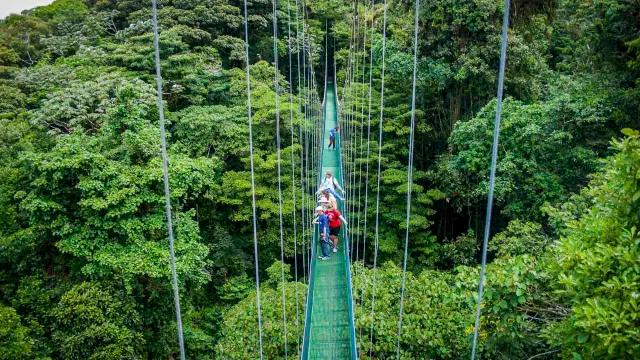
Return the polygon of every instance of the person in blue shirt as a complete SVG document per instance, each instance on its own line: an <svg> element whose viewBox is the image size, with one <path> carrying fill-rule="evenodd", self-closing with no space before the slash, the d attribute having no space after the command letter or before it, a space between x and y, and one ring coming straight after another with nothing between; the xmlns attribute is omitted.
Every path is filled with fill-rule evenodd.
<svg viewBox="0 0 640 360"><path fill-rule="evenodd" d="M328 149L332 149L332 147L335 151L336 143L336 135L339 131L339 127L337 126L334 128L330 129L329 134L329 142Z"/></svg>
<svg viewBox="0 0 640 360"><path fill-rule="evenodd" d="M330 257L333 245L329 235L328 216L324 212L323 206L318 206L315 210L316 219L314 220L314 224L317 224L319 228L321 251L322 254L319 257L320 260L328 260Z"/></svg>

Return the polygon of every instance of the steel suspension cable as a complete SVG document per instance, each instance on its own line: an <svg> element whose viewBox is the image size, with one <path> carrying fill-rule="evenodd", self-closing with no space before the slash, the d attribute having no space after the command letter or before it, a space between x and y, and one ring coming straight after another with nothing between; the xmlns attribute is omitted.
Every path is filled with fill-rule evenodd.
<svg viewBox="0 0 640 360"><path fill-rule="evenodd" d="M294 280L296 285L294 290L295 294L296 306L295 322L296 326L296 334L299 334L299 296L297 282L298 284L298 263L297 254L298 250L297 237L297 231L296 186L295 173L296 175L295 164L294 147L295 143L294 139L293 102L293 91L292 62L291 49L292 45L291 28L291 21L290 0L287 0L287 19L288 41L287 51L288 55L288 63L289 67L288 71L289 77L289 115L291 142L291 174L292 190L291 194L293 203L293 212L292 216L293 222L294 258ZM296 336L297 349L300 345L300 337Z"/></svg>
<svg viewBox="0 0 640 360"><path fill-rule="evenodd" d="M325 51L324 82L323 99L322 103L323 107L322 111L322 115L324 118L324 106L326 102L326 93L328 77L328 25L328 21L325 17ZM321 145L324 147L324 144Z"/></svg>
<svg viewBox="0 0 640 360"><path fill-rule="evenodd" d="M366 158L365 167L365 179L364 183L365 189L364 207L363 236L363 243L362 266L364 270L366 263L367 237L368 198L369 180L370 143L371 127L372 88L373 72L372 73L373 63L373 39L375 26L374 19L374 11L375 1L371 0L371 29L370 44L369 67L368 101L367 120ZM361 300L360 304L361 312L364 305L364 290L366 282L365 273L363 270L362 276L361 295ZM362 327L360 330L360 338L362 335Z"/></svg>
<svg viewBox="0 0 640 360"><path fill-rule="evenodd" d="M306 162L307 175L306 178L306 190L308 194L314 192L311 180L313 178L315 163L315 157L316 155L313 129L314 127L314 92L313 94L314 84L311 54L311 44L309 30L307 8L305 1L302 1L303 21L303 46L306 63L305 61L306 90L305 94L307 114L308 121L307 126L312 125L312 130L307 129L307 149L308 147ZM308 254L307 254L309 273L311 272L312 256L314 252L312 241L313 231L311 230L308 232L307 247ZM312 219L315 201L314 197L307 196L307 219Z"/></svg>
<svg viewBox="0 0 640 360"><path fill-rule="evenodd" d="M356 212L357 206L356 194L357 192L356 185L357 167L356 163L358 142L358 117L356 116L358 112L358 108L361 104L361 99L358 95L357 82L358 71L360 67L361 56L360 51L360 44L364 49L364 43L361 38L361 31L362 19L360 15L359 10L356 3L356 17L357 15L356 30L355 65L354 69L352 87L352 94L354 101L352 111L352 135L350 139L350 156L349 160L350 166L350 190L352 201L350 201L350 215L353 214L354 219L357 218ZM354 232L358 227L350 227L353 241L352 242L353 247L352 252L355 247L356 262L358 261L357 257L358 253L357 247L358 235Z"/></svg>
<svg viewBox="0 0 640 360"><path fill-rule="evenodd" d="M418 25L420 5L420 1L416 0L415 7L413 54L413 71L412 86L411 109L411 117L409 141L409 156L407 172L407 194L406 217L406 227L404 249L401 292L399 318L397 335L396 358L400 359L400 342L402 334L402 327L404 304L404 299L406 283L406 270L408 254L408 247L410 227L411 203L411 199L413 183L413 167L414 145L416 94L417 61L418 41Z"/></svg>
<svg viewBox="0 0 640 360"><path fill-rule="evenodd" d="M381 168L383 133L384 107L385 73L386 39L387 11L387 0L383 0L383 16L382 39L381 70L380 110L379 123L378 144L377 175L376 198L375 223L374 230L374 254L372 276L373 277L372 284L371 319L369 357L372 357L373 349L373 332L375 321L375 303L377 287L377 261L379 245L379 221L380 199L381 173Z"/></svg>
<svg viewBox="0 0 640 360"><path fill-rule="evenodd" d="M352 70L349 90L351 101L349 109L350 127L350 132L348 145L348 152L346 161L348 177L346 181L348 184L348 196L350 200L348 204L348 216L351 218L355 205L354 187L353 156L355 139L357 132L355 114L357 110L358 106L357 90L355 88L359 66L359 58L358 54L359 46L359 23L358 4L355 2L354 11L354 65ZM348 230L351 243L350 252L352 261L355 255L355 226L349 226Z"/></svg>
<svg viewBox="0 0 640 360"><path fill-rule="evenodd" d="M346 205L346 209L347 217L350 218L354 204L353 197L352 177L353 173L352 158L355 127L354 114L354 109L357 108L356 100L354 94L354 84L356 77L355 73L358 68L358 58L357 54L358 50L358 30L359 18L357 12L357 5L354 3L353 48L353 59L350 70L349 89L349 102L348 123L349 129L347 155L347 160L346 164L347 168L347 182L346 187L348 201ZM350 260L353 261L354 247L354 243L353 228L349 226L346 231L349 233L350 247Z"/></svg>
<svg viewBox="0 0 640 360"><path fill-rule="evenodd" d="M308 36L309 48L309 57L308 55L310 73L311 91L313 115L314 116L313 137L314 141L313 146L313 153L315 159L312 164L312 177L317 174L321 159L319 155L320 151L319 143L320 141L319 124L321 120L320 117L318 90L313 60L313 50L312 46L313 44L310 32ZM314 194L315 190L319 184L317 179L313 189L311 189ZM305 9L306 16L308 19L308 14L306 14L306 7Z"/></svg>
<svg viewBox="0 0 640 360"><path fill-rule="evenodd" d="M279 94L280 90L279 81L279 64L277 44L278 43L277 0L272 0L273 12L272 16L273 32L274 77L275 103L276 132L277 175L278 193L279 226L280 240L281 276L281 282L282 286L281 293L282 300L283 322L284 348L285 359L288 358L287 324L285 283L284 242L283 216L282 211L282 195L281 172L281 145L280 122L280 103Z"/></svg>
<svg viewBox="0 0 640 360"><path fill-rule="evenodd" d="M259 349L260 359L263 359L262 324L261 299L260 287L259 264L257 230L256 203L255 186L255 177L253 147L253 133L251 93L249 51L248 22L248 17L247 0L244 0L244 21L245 53L246 90L247 98L247 109L249 133L249 145L250 165L252 197L252 220L254 248L254 258L256 289L256 300L258 324L259 342Z"/></svg>
<svg viewBox="0 0 640 360"><path fill-rule="evenodd" d="M314 171L316 153L315 149L314 115L315 111L314 107L313 84L311 62L310 55L311 57L310 45L308 41L308 27L306 5L305 1L302 0L303 24L305 43L306 66L307 86L305 106L306 106L309 121L308 126L311 125L311 129L307 129L307 133L309 144L309 149L307 161L307 193L312 192L312 188L310 180ZM313 218L313 209L311 198L307 197L308 200L307 215L309 219ZM312 243L311 245L312 232L309 232L309 254L312 254ZM310 259L308 262L309 267L312 265Z"/></svg>
<svg viewBox="0 0 640 360"><path fill-rule="evenodd" d="M363 11L361 20L362 28L362 64L361 78L359 83L360 91L356 91L360 110L356 109L359 125L356 125L356 136L354 143L353 165L354 173L354 186L358 186L354 190L354 207L355 229L355 260L354 264L358 265L360 261L361 219L362 207L362 162L363 150L364 128L364 119L365 103L364 99L365 91L366 59L366 49L368 28L367 27L367 8L365 4ZM360 271L358 266L354 266L354 283ZM358 287L354 286L357 294ZM359 130L359 137L357 135Z"/></svg>
<svg viewBox="0 0 640 360"><path fill-rule="evenodd" d="M507 42L508 38L509 16L510 0L505 0L504 5L500 57L497 91L496 113L494 126L489 185L483 241L481 266L478 290L478 297L475 318L474 333L471 356L471 359L474 360L476 355L478 338L480 323L481 308L484 286L484 281L486 270L487 251L491 222L497 162L503 96L506 59Z"/></svg>
<svg viewBox="0 0 640 360"><path fill-rule="evenodd" d="M354 120L358 120L354 124L354 134L352 143L351 165L353 186L351 186L352 190L352 197L354 201L351 202L352 206L353 217L357 223L355 227L355 239L354 243L355 251L355 262L359 263L359 242L360 238L359 234L360 206L360 191L361 187L359 181L355 180L360 176L358 156L358 152L362 144L362 138L363 122L360 114L363 113L364 106L363 101L363 97L355 86L354 91L356 102L354 109ZM366 21L364 18L364 13L361 17L358 10L358 39L361 40L362 50L361 56L358 57L362 63L363 74L362 75L363 80L360 86L364 84L364 73L366 46ZM356 70L356 76L358 71L360 64L358 64ZM357 85L358 83L354 76L354 84ZM359 49L356 54L360 54ZM361 111L357 110L359 106ZM360 138L360 144L357 142Z"/></svg>
<svg viewBox="0 0 640 360"><path fill-rule="evenodd" d="M356 119L355 115L357 110L358 104L357 91L355 88L359 66L359 48L360 44L359 40L360 20L357 3L355 7L354 44L354 58L349 90L351 100L349 109L350 129L349 143L347 160L348 172L348 194L350 200L348 204L348 214L350 218L355 209L355 187L353 183L355 182L355 177L353 157L355 151L355 147L357 132ZM355 227L348 227L351 243L351 261L355 254L355 235L354 233Z"/></svg>
<svg viewBox="0 0 640 360"><path fill-rule="evenodd" d="M358 207L357 211L356 250L356 263L360 259L359 255L360 241L362 236L360 226L361 224L363 208L362 203L362 190L363 184L366 188L367 179L363 182L362 166L364 154L364 144L365 104L365 91L367 90L365 86L366 67L367 63L366 61L367 53L366 49L368 28L367 27L367 9L365 5L363 17L364 28L363 35L363 40L362 83L362 86L360 120L360 142L359 146L360 156L357 162L358 168L358 186L357 199ZM369 0L369 6L372 11L373 2ZM363 247L363 266L365 250ZM373 20L371 23L371 29L373 29ZM367 205L365 201L364 207L365 209ZM373 31L371 31L371 36L373 35ZM364 232L364 227L362 232Z"/></svg>
<svg viewBox="0 0 640 360"><path fill-rule="evenodd" d="M311 148L309 144L310 138L308 128L310 114L309 110L309 91L308 70L307 61L308 63L306 35L307 31L307 25L305 21L305 2L303 0L301 4L302 8L302 34L303 38L302 45L303 73L304 103L304 114L305 120L304 124L305 152L304 164L305 172L305 181L304 186L305 198L305 216L307 221L311 219L310 212L310 200L308 195L309 191L309 153ZM313 228L309 227L306 235L305 242L306 246L305 250L305 254L307 261L306 267L307 279L311 276L310 271L310 267L312 262L310 257L311 249L310 241Z"/></svg>
<svg viewBox="0 0 640 360"><path fill-rule="evenodd" d="M345 76L343 90L343 108L347 108L351 102L351 99L348 95L350 84L352 70L353 54L353 46L354 34L353 36L355 21L352 21L351 25L349 41L349 48L347 60L347 68L345 72ZM349 111L344 111L340 114L344 117L344 135L345 145L346 147L349 140L350 133L349 114ZM346 180L343 180L344 184L346 188ZM344 148L345 152L346 152L347 148Z"/></svg>
<svg viewBox="0 0 640 360"><path fill-rule="evenodd" d="M364 304L364 287L366 283L365 279L366 275L365 269L366 255L367 211L368 203L367 199L368 185L368 173L369 151L371 103L371 88L372 74L371 70L372 62L372 51L369 57L369 79L368 88L365 89L366 61L366 57L367 11L365 6L364 17L365 29L363 45L362 84L363 88L362 99L360 135L360 157L358 167L358 172L359 176L358 187L357 235L356 248L356 265L353 272L357 275L359 260L359 245L361 235L363 240L362 255L362 271L360 275L362 279L360 283L361 284L359 302L361 312ZM363 143L364 137L364 133L365 103L364 105L365 90L368 90L367 140L367 148L366 159L363 158L364 154L364 148ZM374 25L373 12L374 2L369 0L369 6L371 13L370 37L369 41L370 49L373 49L373 43ZM363 209L361 209L361 195L363 184L365 188L365 196ZM363 183L362 165L363 159L365 162L366 172L364 184ZM364 223L362 227L362 232L360 231L361 219L361 215ZM360 339L362 336L362 326L359 330Z"/></svg>
<svg viewBox="0 0 640 360"><path fill-rule="evenodd" d="M165 212L169 245L170 264L171 272L172 286L176 316L176 321L178 336L180 356L181 360L185 360L185 353L180 301L179 291L177 279L176 263L174 247L174 237L172 219L172 215L168 169L168 157L166 140L164 111L161 70L159 50L159 37L157 13L157 0L152 0L153 45L154 47L154 56L156 75L157 97L157 104L159 116L159 124L161 145L161 149L163 180L165 200Z"/></svg>
<svg viewBox="0 0 640 360"><path fill-rule="evenodd" d="M308 279L307 275L306 256L305 244L306 232L305 200L304 179L304 147L305 149L302 127L303 120L298 123L298 137L301 148L300 151L300 198L301 208L300 206L302 229L301 239L302 241L301 248L303 271L303 282L307 283ZM300 98L300 93L302 88L301 77L301 57L300 44L299 21L299 5L298 0L295 0L296 12L295 11L296 23L295 27L296 29L297 69L297 85L298 98ZM304 121L306 121L306 117L304 117Z"/></svg>

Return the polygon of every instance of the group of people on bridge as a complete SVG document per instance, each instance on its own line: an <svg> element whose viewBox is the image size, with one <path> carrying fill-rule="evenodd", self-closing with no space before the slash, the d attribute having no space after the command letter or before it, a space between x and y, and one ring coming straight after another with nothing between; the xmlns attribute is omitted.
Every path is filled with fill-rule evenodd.
<svg viewBox="0 0 640 360"><path fill-rule="evenodd" d="M315 210L315 216L313 223L318 225L320 238L321 250L320 260L329 260L332 252L337 254L339 241L339 235L342 224L348 225L338 208L337 198L344 202L345 198L336 191L339 191L344 194L344 190L334 176L331 171L326 171L322 180L316 193L318 204ZM329 149L333 148L335 150L336 135L340 128L336 127L330 129L329 140Z"/></svg>
<svg viewBox="0 0 640 360"><path fill-rule="evenodd" d="M345 199L337 193L337 189L344 194L344 191L330 171L326 171L325 175L316 194L318 198L318 205L315 210L315 218L313 223L318 225L321 244L321 254L318 259L327 260L331 257L331 252L336 253L338 250L339 238L339 234L342 224L348 225L346 221L339 210L336 198L344 201Z"/></svg>

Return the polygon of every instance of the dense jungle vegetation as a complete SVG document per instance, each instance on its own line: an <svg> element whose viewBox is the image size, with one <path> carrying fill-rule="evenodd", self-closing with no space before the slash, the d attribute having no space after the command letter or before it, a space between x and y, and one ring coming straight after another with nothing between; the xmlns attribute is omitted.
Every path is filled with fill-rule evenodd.
<svg viewBox="0 0 640 360"><path fill-rule="evenodd" d="M0 359L173 359L178 351L168 255L154 74L150 0L58 0L0 21ZM627 0L513 0L512 5L496 195L480 341L480 356L487 359L639 359L640 351L640 2ZM176 251L187 359L256 359L257 335L245 80L242 2L235 0L160 0L159 9L161 55L168 123L171 189L176 228ZM402 358L425 359L469 358L489 171L503 2L499 0L429 0L421 4L418 63L416 148L404 330L401 340ZM311 188L300 189L300 136L316 125L306 116L309 98L322 97L321 85L313 95L299 86L299 50L307 35L317 84L324 83L325 34L329 37L337 68L336 78L345 116L366 127L369 69L373 78L370 156L361 156L364 143L355 143L357 157L346 164L356 171L348 199L364 205L364 186L368 186L368 213L349 219L361 240L358 252L371 254L373 234L382 54L382 3L321 0L307 2L278 0L282 116L282 178L286 281L281 283L276 158L271 1L249 0L260 272L266 359L284 358L282 286L286 295L289 358L297 356L306 287L300 248L294 247L294 217L297 213L297 246L301 243L301 200L311 203ZM412 64L413 2L388 0L378 283L374 289L371 280L372 258L353 266L357 334L362 359L372 355L376 359L394 358L403 248ZM376 293L375 314L370 313L372 292ZM295 58L289 68L288 47Z"/></svg>

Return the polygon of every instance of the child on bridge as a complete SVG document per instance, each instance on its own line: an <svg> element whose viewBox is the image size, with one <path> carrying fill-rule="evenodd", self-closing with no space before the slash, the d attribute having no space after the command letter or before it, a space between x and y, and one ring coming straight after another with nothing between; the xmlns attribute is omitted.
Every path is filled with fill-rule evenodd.
<svg viewBox="0 0 640 360"><path fill-rule="evenodd" d="M329 260L331 253L331 249L333 246L329 236L329 231L328 216L324 212L323 206L318 206L315 211L316 218L313 223L318 225L319 229L320 238L321 244L321 253L322 253L319 257L320 260Z"/></svg>

